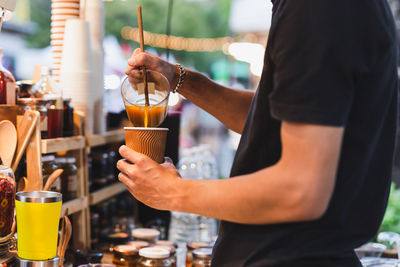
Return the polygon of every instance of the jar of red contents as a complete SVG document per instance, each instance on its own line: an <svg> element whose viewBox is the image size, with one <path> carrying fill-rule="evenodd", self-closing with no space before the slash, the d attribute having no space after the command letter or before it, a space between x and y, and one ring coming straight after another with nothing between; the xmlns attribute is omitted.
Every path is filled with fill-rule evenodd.
<svg viewBox="0 0 400 267"><path fill-rule="evenodd" d="M192 267L209 267L211 266L211 262L212 248L199 248L201 249L197 249L193 250L193 260Z"/></svg>
<svg viewBox="0 0 400 267"><path fill-rule="evenodd" d="M186 267L192 267L193 256L192 251L193 253L193 250L201 248L207 248L211 247L210 243L204 242L192 242L187 244L187 248L186 263Z"/></svg>
<svg viewBox="0 0 400 267"><path fill-rule="evenodd" d="M14 214L14 205L15 187L15 183L13 171L9 168L5 166L0 166L0 239L10 235L13 222Z"/></svg>

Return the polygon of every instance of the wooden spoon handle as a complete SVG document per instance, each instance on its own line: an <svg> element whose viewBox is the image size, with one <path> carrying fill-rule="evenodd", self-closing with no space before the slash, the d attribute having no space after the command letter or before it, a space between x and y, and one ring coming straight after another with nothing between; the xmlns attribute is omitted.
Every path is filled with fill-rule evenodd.
<svg viewBox="0 0 400 267"><path fill-rule="evenodd" d="M40 115L37 111L33 111L27 110L24 114L22 119L17 128L18 132L18 144L15 158L13 163L12 166L13 171L15 172L16 168L17 168L19 163L33 133L33 131L36 125L37 120Z"/></svg>
<svg viewBox="0 0 400 267"><path fill-rule="evenodd" d="M60 266L63 266L63 263L66 250L70 239L72 234L72 226L70 221L68 217L66 216L64 216L65 229L65 233L59 257L60 257Z"/></svg>
<svg viewBox="0 0 400 267"><path fill-rule="evenodd" d="M61 169L56 169L48 178L45 185L43 189L44 191L48 191L50 187L55 181L63 172L65 170Z"/></svg>

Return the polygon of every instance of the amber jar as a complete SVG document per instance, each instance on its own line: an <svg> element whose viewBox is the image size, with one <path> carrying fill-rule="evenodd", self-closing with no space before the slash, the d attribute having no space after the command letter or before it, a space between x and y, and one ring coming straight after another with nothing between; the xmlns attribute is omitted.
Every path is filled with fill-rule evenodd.
<svg viewBox="0 0 400 267"><path fill-rule="evenodd" d="M209 267L211 266L211 262L212 248L201 248L193 250L193 258L192 267Z"/></svg>
<svg viewBox="0 0 400 267"><path fill-rule="evenodd" d="M116 266L127 267L134 267L138 266L136 264L139 258L138 251L137 247L126 245L118 245L113 248L113 258L112 263L116 265Z"/></svg>
<svg viewBox="0 0 400 267"><path fill-rule="evenodd" d="M210 243L204 242L192 242L187 244L187 248L186 263L186 267L192 267L193 256L192 251L193 253L193 250L201 248L207 248L211 247Z"/></svg>
<svg viewBox="0 0 400 267"><path fill-rule="evenodd" d="M155 247L149 247L147 248L143 248L139 250L139 253L140 257L138 262L137 263L137 267L172 267L170 259L170 252L166 249Z"/></svg>

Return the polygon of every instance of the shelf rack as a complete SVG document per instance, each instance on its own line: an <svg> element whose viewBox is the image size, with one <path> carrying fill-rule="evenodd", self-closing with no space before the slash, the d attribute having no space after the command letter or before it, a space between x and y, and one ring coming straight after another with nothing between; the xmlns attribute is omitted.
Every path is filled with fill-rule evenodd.
<svg viewBox="0 0 400 267"><path fill-rule="evenodd" d="M40 140L40 122L37 123L35 132L26 153L28 173L27 177L29 182L33 187L28 190L40 190L42 185L41 160L40 155L65 151L69 151L77 160L76 164L78 169L78 183L79 189L77 198L63 203L61 215L68 209L68 215L72 215L73 231L74 248L86 249L90 248L90 205L94 205L121 193L126 191L126 186L118 182L89 194L88 181L88 177L87 158L91 148L114 143L120 143L124 141L124 134L123 130L116 130L94 135L85 135L84 130L84 121L82 116L78 114L74 114L74 126L75 136L71 137Z"/></svg>

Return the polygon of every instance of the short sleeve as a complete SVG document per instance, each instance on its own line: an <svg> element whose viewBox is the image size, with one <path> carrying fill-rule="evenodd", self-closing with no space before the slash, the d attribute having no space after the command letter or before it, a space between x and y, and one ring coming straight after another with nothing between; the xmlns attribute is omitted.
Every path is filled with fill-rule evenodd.
<svg viewBox="0 0 400 267"><path fill-rule="evenodd" d="M354 92L354 72L357 67L357 55L351 51L357 37L352 35L354 31L346 20L346 15L335 1L313 0L297 0L295 1L286 1L277 11L277 16L273 22L274 34L270 39L269 50L273 72L273 89L269 96L272 116L276 119L297 122L337 126L345 126L352 104Z"/></svg>

